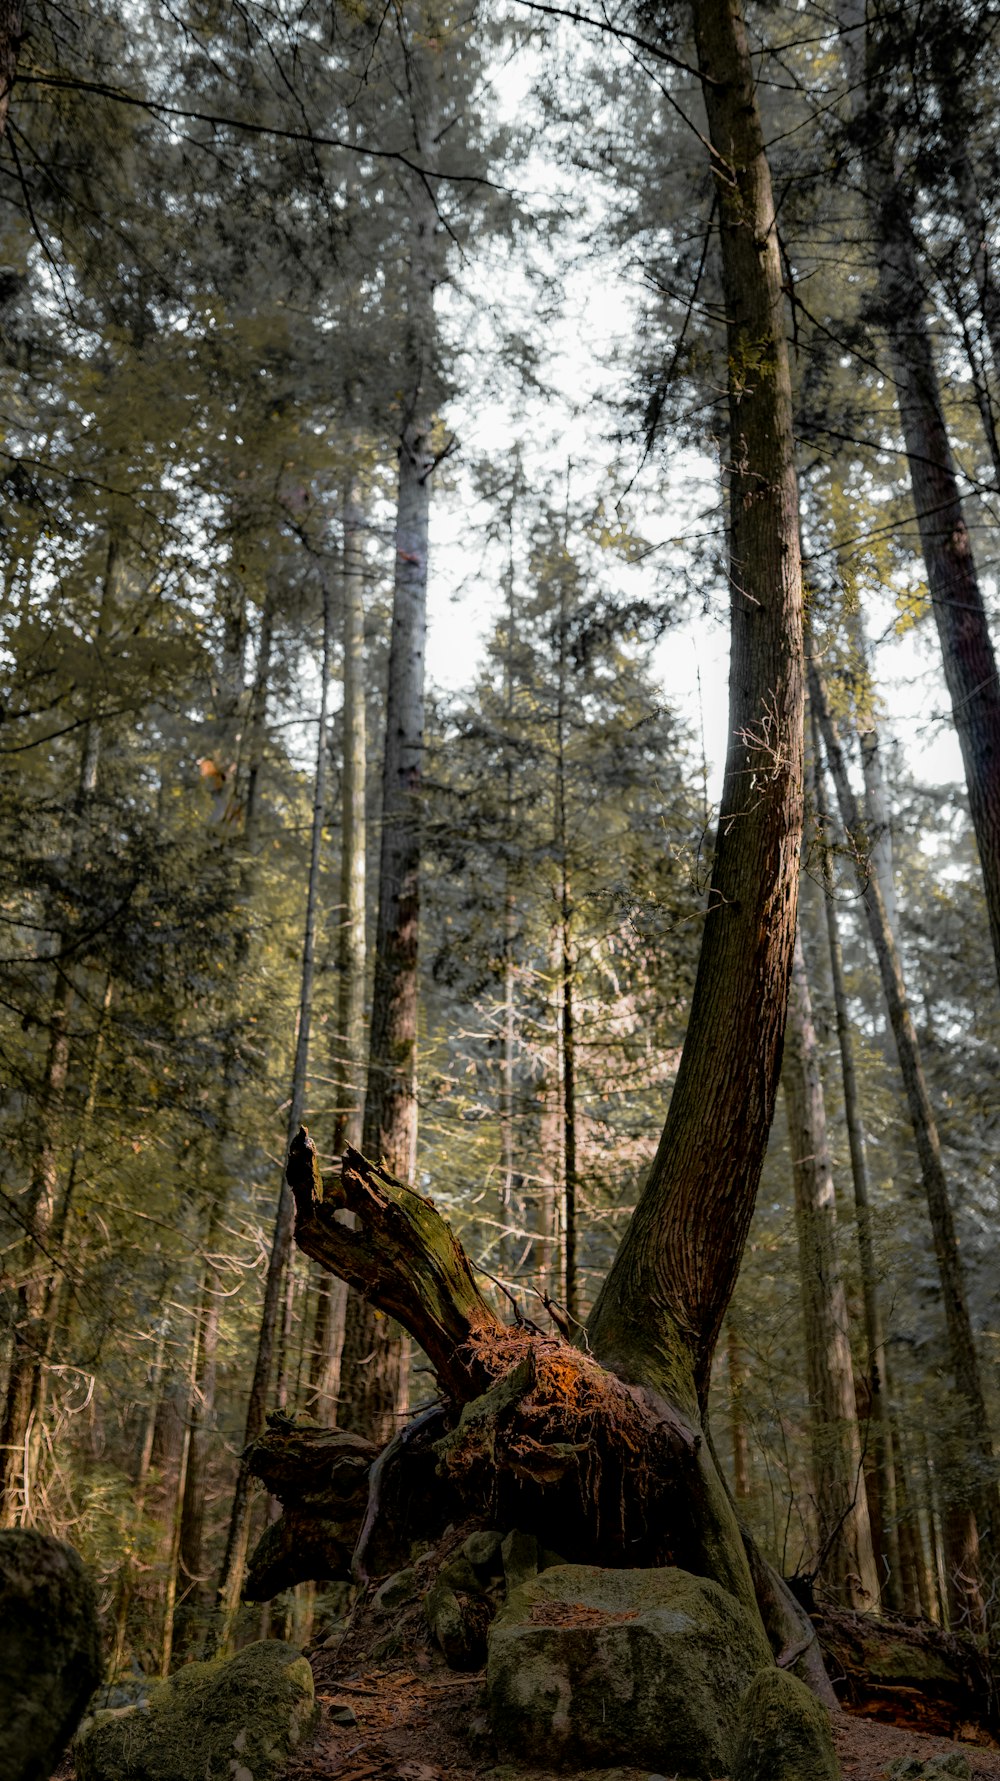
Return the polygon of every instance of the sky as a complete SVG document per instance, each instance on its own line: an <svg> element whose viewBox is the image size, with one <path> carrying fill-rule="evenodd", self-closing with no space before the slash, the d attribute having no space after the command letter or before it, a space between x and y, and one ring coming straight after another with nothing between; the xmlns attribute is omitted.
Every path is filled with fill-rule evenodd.
<svg viewBox="0 0 1000 1781"><path fill-rule="evenodd" d="M562 272L560 313L546 309L543 334L545 392L521 400L489 379L490 358L502 355L505 331L532 330L533 290L531 252L506 258L488 247L443 295L446 329L467 343L472 390L447 417L458 438L457 470L433 507L427 665L435 685L456 691L469 686L499 607L499 561L476 542L479 516L469 489L468 467L477 462L499 463L518 443L530 481L558 483L568 464L575 498L604 498L608 508L639 466L609 442L617 420L613 396L627 384L644 289L643 268L615 253L593 250L603 228L596 195L575 219L578 251ZM948 705L932 621L897 635L894 590L886 590L885 600L864 614L878 688L884 703L884 740L902 750L911 775L923 783L961 783L964 771ZM728 737L728 601L722 586L710 613L690 616L670 630L656 650L655 665L666 702L687 721L696 750L705 749L710 796L717 802ZM657 467L656 478L638 476L629 503L629 520L636 532L655 541L678 537L717 502L717 465L688 450ZM530 50L501 69L495 95L500 121L516 119L530 104L534 52ZM610 578L629 595L668 598L669 569L656 553L645 570L621 566ZM548 199L557 194L566 170L545 161L544 130L522 174L523 183Z"/></svg>

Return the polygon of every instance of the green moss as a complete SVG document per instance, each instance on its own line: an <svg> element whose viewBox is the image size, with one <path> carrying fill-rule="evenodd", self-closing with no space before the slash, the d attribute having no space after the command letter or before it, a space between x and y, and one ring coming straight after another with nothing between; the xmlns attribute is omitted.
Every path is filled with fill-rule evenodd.
<svg viewBox="0 0 1000 1781"><path fill-rule="evenodd" d="M312 1674L307 1660L291 1647L272 1640L249 1645L228 1661L192 1664L152 1691L147 1706L97 1715L82 1728L75 1749L77 1781L188 1781L196 1774L200 1781L273 1781L315 1719Z"/></svg>
<svg viewBox="0 0 1000 1781"><path fill-rule="evenodd" d="M772 1667L755 1676L740 1702L740 1732L731 1781L839 1781L840 1771L834 1748L828 1712L798 1678Z"/></svg>

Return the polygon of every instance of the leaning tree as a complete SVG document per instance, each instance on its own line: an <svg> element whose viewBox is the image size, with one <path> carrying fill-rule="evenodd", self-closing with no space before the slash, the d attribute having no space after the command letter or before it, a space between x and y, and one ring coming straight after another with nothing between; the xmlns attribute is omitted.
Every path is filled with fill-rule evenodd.
<svg viewBox="0 0 1000 1781"><path fill-rule="evenodd" d="M630 1566L673 1564L715 1579L751 1609L756 1602L775 1648L791 1662L807 1643L787 1592L742 1534L703 1421L712 1359L747 1237L774 1107L795 931L802 813L803 648L798 519L784 297L770 181L744 24L736 0L696 0L691 10L718 203L728 336L731 639L730 738L712 878L688 1032L665 1127L642 1195L590 1318L576 1343L501 1319L482 1296L465 1253L432 1203L349 1149L336 1176L322 1183L313 1140L301 1130L288 1155L299 1248L409 1329L436 1371L441 1400L380 1452L355 1433L274 1427L258 1444L252 1464L286 1506L255 1554L248 1593L261 1598L306 1577L366 1576L390 1550L393 1531L412 1537L414 1516L466 1512L536 1532L567 1559ZM657 43L664 62L675 61L664 10Z"/></svg>

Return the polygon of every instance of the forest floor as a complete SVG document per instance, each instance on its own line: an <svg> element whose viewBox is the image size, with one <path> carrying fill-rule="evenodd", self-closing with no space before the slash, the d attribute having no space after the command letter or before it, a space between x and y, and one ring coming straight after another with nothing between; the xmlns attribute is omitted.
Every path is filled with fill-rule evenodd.
<svg viewBox="0 0 1000 1781"><path fill-rule="evenodd" d="M548 1781L550 1772L502 1768L492 1746L485 1717L484 1673L456 1674L447 1669L412 1622L403 1628L405 1642L401 1656L375 1664L351 1635L332 1649L319 1649L311 1657L321 1717L316 1731L287 1767L284 1781L443 1781ZM929 1756L959 1750L968 1758L973 1781L1000 1781L1000 1749L962 1740L953 1740L879 1722L865 1715L843 1712L834 1727L844 1781L884 1781L890 1764L900 1757ZM350 1716L354 1724L335 1724L332 1715ZM563 1772L558 1781L588 1781Z"/></svg>

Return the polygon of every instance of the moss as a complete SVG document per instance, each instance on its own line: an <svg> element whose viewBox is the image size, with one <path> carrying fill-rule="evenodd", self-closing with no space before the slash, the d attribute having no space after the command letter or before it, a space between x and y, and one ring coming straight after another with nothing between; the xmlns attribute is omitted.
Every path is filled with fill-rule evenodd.
<svg viewBox="0 0 1000 1781"><path fill-rule="evenodd" d="M249 1645L228 1661L192 1664L152 1691L146 1706L115 1713L99 1713L82 1728L75 1747L77 1781L186 1781L196 1774L200 1781L273 1781L315 1719L312 1674L307 1660L293 1648L273 1640Z"/></svg>
<svg viewBox="0 0 1000 1781"><path fill-rule="evenodd" d="M828 1712L798 1678L772 1667L759 1673L749 1685L740 1703L740 1731L731 1781L839 1781L840 1771L834 1748Z"/></svg>
<svg viewBox="0 0 1000 1781"><path fill-rule="evenodd" d="M530 1764L594 1769L641 1762L649 1772L705 1778L727 1772L736 1737L739 1705L747 1677L772 1660L759 1620L714 1582L673 1568L627 1571L568 1565L546 1570L511 1593L490 1634L487 1678L491 1722L501 1754Z"/></svg>

